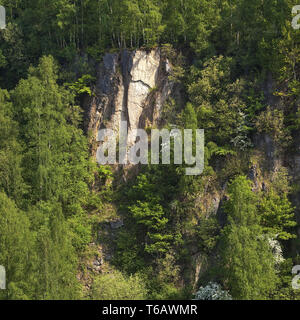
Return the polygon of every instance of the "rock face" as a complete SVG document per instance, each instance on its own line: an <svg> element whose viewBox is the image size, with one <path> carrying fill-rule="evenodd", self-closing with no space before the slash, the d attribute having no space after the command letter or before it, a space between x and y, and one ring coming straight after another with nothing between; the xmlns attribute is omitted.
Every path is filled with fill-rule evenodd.
<svg viewBox="0 0 300 320"><path fill-rule="evenodd" d="M128 127L128 146L134 144L136 137L133 129L143 128L156 124L160 116L162 108L167 99L171 94L174 85L168 80L168 74L170 70L170 66L167 59L163 59L159 49L148 52L140 50L130 52L126 50L118 54L113 54L109 53L104 56L103 62L98 68L97 84L95 90L95 96L85 101L85 105L88 112L88 117L87 130L91 132L94 139L96 139L98 130L104 128L112 129L118 134L121 121L127 121Z"/></svg>

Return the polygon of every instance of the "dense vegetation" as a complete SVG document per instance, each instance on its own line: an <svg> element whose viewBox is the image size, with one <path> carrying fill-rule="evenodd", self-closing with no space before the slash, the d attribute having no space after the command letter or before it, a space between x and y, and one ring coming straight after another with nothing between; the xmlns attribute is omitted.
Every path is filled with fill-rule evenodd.
<svg viewBox="0 0 300 320"><path fill-rule="evenodd" d="M287 168L282 165L272 173L264 164L265 160L258 152L255 143L256 137L267 135L273 141L278 153L288 156L296 151L295 138L300 130L300 31L291 28L291 9L297 2L289 0L67 0L0 0L7 10L7 28L0 31L0 264L6 266L8 289L0 291L2 299L151 299L192 298L198 288L213 282L233 299L298 299L300 295L291 286L291 268L298 262L295 209L290 200L299 193L299 181L290 179ZM180 165L141 167L139 174L124 185L110 167L98 167L89 152L89 137L83 131L82 95L92 94L92 85L95 74L85 57L101 62L104 53L137 48L149 49L160 46L176 67L176 80L185 92L186 100L184 106L171 99L166 106L165 126L171 123L183 128L204 128L206 133L205 171L201 176L187 177ZM93 245L99 241L98 226L117 212L124 217L125 227L120 230L113 242L115 253L107 270L79 279L78 274L89 274L88 261L97 254ZM191 278L194 252L200 253L202 262L208 266L195 284ZM275 107L269 104L263 85L271 76L276 86L273 95L281 101ZM223 193L220 219L207 204L216 192ZM253 166L259 169L265 186L259 189L248 174Z"/></svg>

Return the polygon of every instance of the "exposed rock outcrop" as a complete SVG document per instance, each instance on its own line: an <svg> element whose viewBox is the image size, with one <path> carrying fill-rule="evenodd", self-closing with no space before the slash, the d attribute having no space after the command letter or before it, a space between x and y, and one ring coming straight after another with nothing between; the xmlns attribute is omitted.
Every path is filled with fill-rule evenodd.
<svg viewBox="0 0 300 320"><path fill-rule="evenodd" d="M168 80L168 76L171 67L167 59L163 59L159 48L149 52L138 50L131 52L124 50L123 52L116 54L109 53L104 56L103 62L98 68L97 82L93 98L87 98L84 104L88 114L87 130L92 133L93 140L96 140L98 130L101 128L113 129L118 134L121 121L127 121L128 127L128 146L134 144L136 137L133 130L139 128L143 128L155 125L160 117L162 108L167 99L171 95L174 84Z"/></svg>

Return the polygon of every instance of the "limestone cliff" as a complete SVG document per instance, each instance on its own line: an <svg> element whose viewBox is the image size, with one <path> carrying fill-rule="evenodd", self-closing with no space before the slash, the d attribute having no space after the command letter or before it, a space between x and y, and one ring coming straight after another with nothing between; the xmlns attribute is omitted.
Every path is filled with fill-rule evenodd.
<svg viewBox="0 0 300 320"><path fill-rule="evenodd" d="M91 133L93 141L95 142L98 130L102 128L108 128L112 129L117 133L119 130L121 121L127 121L128 127L128 139L127 144L130 145L134 143L136 138L132 130L138 128L143 128L155 125L159 120L162 108L167 99L171 95L174 84L169 81L168 77L171 67L167 59L163 58L159 48L149 52L138 50L132 52L125 50L120 53L109 53L104 56L102 64L97 67L97 83L95 88L93 97L89 98L85 101L85 108L88 112L86 128Z"/></svg>

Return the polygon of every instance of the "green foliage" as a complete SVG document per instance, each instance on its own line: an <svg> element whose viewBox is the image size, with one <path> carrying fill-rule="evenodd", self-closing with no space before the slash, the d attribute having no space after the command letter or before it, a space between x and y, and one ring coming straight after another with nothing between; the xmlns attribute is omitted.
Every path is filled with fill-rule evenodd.
<svg viewBox="0 0 300 320"><path fill-rule="evenodd" d="M172 185L172 179L167 180L163 180L164 175L166 178L168 171L161 175L159 182L156 178L162 173L161 169L156 170L154 167L152 171L151 169L145 174L140 174L137 178L136 184L132 186L132 188L128 190L127 195L129 201L134 203L128 205L127 209L130 216L136 224L136 228L140 231L138 233L142 240L142 245L145 251L150 254L162 254L167 252L173 237L170 231L168 231L169 220L168 215L168 211L166 207L166 200L170 198L170 190L176 190L176 185ZM174 175L173 180L175 182L177 177ZM158 184L161 187L157 188Z"/></svg>
<svg viewBox="0 0 300 320"><path fill-rule="evenodd" d="M31 216L31 220L35 221L36 244L35 247L37 258L35 265L35 271L36 291L33 299L65 300L81 298L81 293L82 289L80 284L76 278L78 259L74 248L72 244L72 234L68 225L63 216L61 205L53 202L43 202L36 208L32 209Z"/></svg>
<svg viewBox="0 0 300 320"><path fill-rule="evenodd" d="M187 129L191 129L195 130L199 127L197 127L198 122L197 119L197 115L193 106L191 103L187 103L187 104L182 114L182 115L181 119L183 128Z"/></svg>
<svg viewBox="0 0 300 320"><path fill-rule="evenodd" d="M65 213L77 213L82 211L81 207L86 201L88 194L88 188L87 183L92 180L89 170L89 161L87 149L87 141L82 132L78 127L79 111L77 107L72 105L72 97L70 93L57 85L57 67L52 57L42 57L38 68L30 68L28 78L20 82L12 94L12 100L15 112L21 121L20 136L26 146L24 153L24 164L25 180L31 187L31 202L52 200L56 199L62 203Z"/></svg>
<svg viewBox="0 0 300 320"><path fill-rule="evenodd" d="M291 238L296 238L293 229L297 224L295 218L295 211L288 197L291 190L289 183L290 183L287 170L286 168L279 168L277 172L274 175L271 186L267 191L262 193L258 208L258 212L261 218L261 224L265 233L282 240L287 240Z"/></svg>
<svg viewBox="0 0 300 320"><path fill-rule="evenodd" d="M108 247L117 247L112 262L120 271L97 275L90 292L93 299L169 299L190 298L190 287L182 288L182 283L193 283L195 249L215 262L216 250L220 249L221 265L216 276L236 299L298 299L299 295L290 286L292 260L287 260L275 267L268 239L288 240L294 237L294 209L289 198L290 190L286 172L277 172L264 192L252 193L250 182L240 175L248 174L250 152L258 133L268 134L283 152L288 147L296 147L299 124L300 69L299 32L290 27L292 1L230 0L100 0L72 1L68 0L30 1L0 0L7 9L7 28L0 33L0 97L0 264L7 266L8 290L0 293L2 299L77 299L83 297L82 282L90 276L85 274L80 283L76 278L79 263L83 271L91 243L97 242L99 223L111 215L111 206L124 218L124 227L114 233ZM113 169L107 166L98 167L90 160L88 139L83 132L82 110L74 102L82 103L85 96L93 96L94 70L106 52L117 53L125 48L149 50L160 46L162 62L168 64L167 72L173 95L162 109L162 123L170 128L173 123L180 128L205 129L205 171L200 177L186 177L183 166L148 166L126 184L120 183ZM212 194L224 195L228 190L229 198L225 206L228 222L221 234L217 219L210 216ZM227 181L238 175L227 191ZM284 255L291 254L288 241ZM149 92L154 98L157 86Z"/></svg>
<svg viewBox="0 0 300 320"><path fill-rule="evenodd" d="M153 253L166 252L168 249L168 240L172 239L172 235L163 235L158 232L165 230L168 219L164 217L164 212L162 207L158 204L148 203L144 203L138 200L137 204L129 207L129 212L136 221L138 225L141 224L146 228L147 236L150 240L150 244L146 239L145 251L149 253Z"/></svg>
<svg viewBox="0 0 300 320"><path fill-rule="evenodd" d="M247 147L247 133L249 130L245 117L245 103L241 94L244 87L244 80L240 79L233 81L231 79L231 73L232 59L221 56L210 59L204 63L202 70L195 67L191 67L190 83L188 87L189 95L197 113L198 121L205 130L207 140L215 142L218 146L224 146L230 144L236 147Z"/></svg>
<svg viewBox="0 0 300 320"><path fill-rule="evenodd" d="M259 211L261 218L261 222L264 232L275 235L278 239L287 240L296 236L289 231L288 233L285 229L290 230L297 225L296 221L294 219L294 209L288 199L286 194L279 196L274 190L270 190L266 196L261 199L259 207Z"/></svg>
<svg viewBox="0 0 300 320"><path fill-rule="evenodd" d="M179 288L177 284L180 279L180 275L181 269L178 263L177 259L178 253L171 250L165 256L158 259L156 261L155 267L144 268L143 272L147 278L146 279L147 286L149 289L148 299L159 300L165 300L190 299L190 287L183 288Z"/></svg>
<svg viewBox="0 0 300 320"><path fill-rule="evenodd" d="M161 1L153 0L110 0L91 0L74 2L67 0L42 2L38 0L22 3L9 0L1 0L2 4L7 7L8 14L8 26L3 35L3 53L12 66L15 61L14 71L23 72L27 69L29 60L45 54L54 54L63 60L72 60L76 54L77 49L91 53L97 57L108 48L130 48L146 46L150 48L160 43L169 43L175 46L185 46L191 48L201 59L210 58L218 52L222 52L227 55L235 55L238 63L243 70L263 68L271 70L276 65L282 74L292 72L297 48L294 44L298 44L297 31L290 28L291 8L295 4L288 0L280 1L271 4L267 1L262 4L257 0L250 2L237 0L231 1L225 0L221 2L214 0L165 0ZM18 68L25 63L26 67Z"/></svg>
<svg viewBox="0 0 300 320"><path fill-rule="evenodd" d="M75 215L71 217L67 220L67 222L70 228L72 243L73 247L79 252L84 250L91 241L92 239L92 229L91 222L90 222L85 214L81 214L79 215Z"/></svg>
<svg viewBox="0 0 300 320"><path fill-rule="evenodd" d="M91 228L84 211L84 205L87 201L89 192L88 185L92 180L86 139L78 126L81 120L78 108L72 104L73 99L71 93L57 84L57 67L52 57L43 57L37 68L30 67L28 78L21 80L17 87L9 93L4 90L0 90L0 121L1 125L0 154L1 161L0 170L1 180L0 189L7 194L1 193L2 204L0 205L3 219L0 223L0 228L6 228L1 233L5 238L1 242L10 253L8 258L4 249L1 263L5 266L8 272L8 289L3 298L12 299L77 299L81 297L82 288L76 277L79 255L91 240ZM23 212L15 206L23 207ZM7 196L16 201L9 200ZM11 235L5 235L8 231ZM71 215L69 219L64 218Z"/></svg>
<svg viewBox="0 0 300 320"><path fill-rule="evenodd" d="M4 88L11 88L21 77L25 76L26 70L28 66L27 62L27 58L25 54L25 49L23 37L23 32L21 28L18 24L9 22L5 30L0 33L0 39L1 47L0 45L1 55L1 68L4 69L1 73L1 77L0 78L1 82L5 84Z"/></svg>
<svg viewBox="0 0 300 320"><path fill-rule="evenodd" d="M295 262L290 258L284 261L280 266L279 275L279 281L275 289L272 293L272 299L277 300L298 300L300 299L299 290L294 290L291 285L293 277L296 276L291 273L293 266L298 264L295 260ZM298 261L299 257L297 257Z"/></svg>
<svg viewBox="0 0 300 320"><path fill-rule="evenodd" d="M213 252L212 251L215 247L216 246L220 230L220 227L218 222L216 218L212 217L208 218L202 218L197 229L197 233L196 233L199 239L199 244L202 252L209 253Z"/></svg>
<svg viewBox="0 0 300 320"><path fill-rule="evenodd" d="M91 86L91 82L95 80L95 78L88 74L87 74L85 75L84 75L75 82L76 83L70 84L66 84L69 88L77 94L77 95L86 94L90 96L92 95Z"/></svg>
<svg viewBox="0 0 300 320"><path fill-rule="evenodd" d="M23 171L21 167L22 161L22 148L17 139L19 134L18 123L13 120L13 110L12 105L9 100L9 93L5 90L0 90L0 190L4 191L8 196L15 200L19 205L23 198L23 197L26 192L26 187L22 175Z"/></svg>
<svg viewBox="0 0 300 320"><path fill-rule="evenodd" d="M7 197L4 193L0 193L0 264L6 267L6 275L7 291L1 290L0 297L3 299L30 299L34 291L33 284L35 282L32 271L33 266L32 265L34 257L33 252L33 244L34 238L30 230L30 223L24 212L20 211L16 206L14 202Z"/></svg>
<svg viewBox="0 0 300 320"><path fill-rule="evenodd" d="M161 114L161 121L164 123L174 123L176 116L176 103L174 99L171 98L167 100L163 106Z"/></svg>
<svg viewBox="0 0 300 320"><path fill-rule="evenodd" d="M140 242L137 242L137 238L136 231L134 227L133 227L127 231L123 231L123 230L119 233L116 248L117 246L117 251L114 258L113 263L117 266L121 266L122 270L129 274L139 272L145 268L146 264L144 257L144 246L142 246Z"/></svg>
<svg viewBox="0 0 300 320"><path fill-rule="evenodd" d="M274 264L274 259L269 246L262 234L262 229L259 224L259 220L256 214L256 202L255 195L251 190L250 182L244 176L238 176L231 184L229 188L229 194L230 198L226 204L226 211L228 215L228 223L222 232L221 243L221 265L222 270L219 274L223 279L224 284L229 290L234 299L267 299L270 293L275 287L277 279Z"/></svg>
<svg viewBox="0 0 300 320"><path fill-rule="evenodd" d="M146 299L147 295L147 291L142 277L137 274L128 277L123 275L120 271L114 271L113 272L97 276L94 280L92 287L92 298L96 300L142 300Z"/></svg>
<svg viewBox="0 0 300 320"><path fill-rule="evenodd" d="M1 50L0 51L0 68L5 67L6 63L7 63L6 59Z"/></svg>
<svg viewBox="0 0 300 320"><path fill-rule="evenodd" d="M261 133L263 132L268 134L278 143L282 143L287 142L289 138L288 133L284 126L284 115L282 110L277 110L279 109L271 110L269 106L266 111L262 112L257 118L256 125L257 130Z"/></svg>
<svg viewBox="0 0 300 320"><path fill-rule="evenodd" d="M98 169L98 174L100 179L106 179L104 180L112 178L113 175L112 170L110 166L99 166Z"/></svg>

